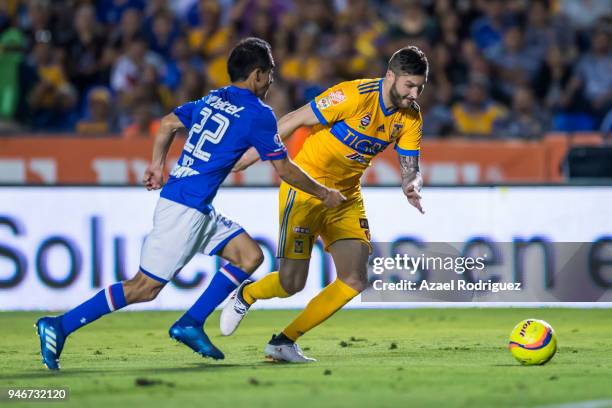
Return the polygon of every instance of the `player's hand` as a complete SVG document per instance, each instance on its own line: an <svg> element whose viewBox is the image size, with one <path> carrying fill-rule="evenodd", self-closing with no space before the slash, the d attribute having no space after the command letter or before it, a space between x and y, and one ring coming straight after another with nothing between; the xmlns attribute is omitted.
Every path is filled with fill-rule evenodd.
<svg viewBox="0 0 612 408"><path fill-rule="evenodd" d="M163 168L152 164L150 164L145 171L142 182L148 191L160 189L163 184Z"/></svg>
<svg viewBox="0 0 612 408"><path fill-rule="evenodd" d="M345 196L339 191L335 189L327 189L325 195L321 199L322 203L328 208L336 208L347 200Z"/></svg>
<svg viewBox="0 0 612 408"><path fill-rule="evenodd" d="M414 184L410 184L404 189L404 193L407 198L409 203L417 209L423 214L425 213L421 205L421 197L419 193L415 187Z"/></svg>
<svg viewBox="0 0 612 408"><path fill-rule="evenodd" d="M234 166L231 172L237 172L242 171L249 167L253 164L259 160L259 155L257 151L253 146L247 150Z"/></svg>

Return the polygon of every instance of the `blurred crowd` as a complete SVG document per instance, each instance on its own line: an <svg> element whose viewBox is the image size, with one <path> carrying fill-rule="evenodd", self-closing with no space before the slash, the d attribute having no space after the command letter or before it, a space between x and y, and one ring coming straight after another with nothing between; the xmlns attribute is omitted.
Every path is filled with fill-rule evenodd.
<svg viewBox="0 0 612 408"><path fill-rule="evenodd" d="M115 133L128 138L149 137L156 131L160 117L178 105L204 96L208 90L229 84L225 62L230 49L241 38L254 35L271 42L276 63L275 81L267 101L279 116L303 104L336 82L348 79L382 77L389 57L396 49L411 44L422 47L430 61L430 79L420 99L426 137L476 137L538 139L547 131L595 131L612 127L612 1L605 0L179 0L0 0L0 128L6 132L75 132L92 135Z"/></svg>

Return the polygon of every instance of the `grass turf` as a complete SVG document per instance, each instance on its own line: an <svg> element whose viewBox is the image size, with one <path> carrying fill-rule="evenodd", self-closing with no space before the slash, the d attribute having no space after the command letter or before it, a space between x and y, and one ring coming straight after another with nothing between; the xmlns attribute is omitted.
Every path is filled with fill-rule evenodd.
<svg viewBox="0 0 612 408"><path fill-rule="evenodd" d="M612 311L604 309L417 309L413 310L344 310L300 341L307 355L318 358L318 363L302 366L265 362L262 350L273 330L281 329L298 311L252 311L234 337L222 338L217 328L218 314L213 315L206 328L211 338L227 355L221 362L203 359L168 338L167 329L178 316L179 312L131 312L108 316L72 335L64 348L61 373L48 372L40 363L38 338L32 325L40 314L19 312L0 313L0 387L70 387L69 402L56 402L51 406L98 407L148 406L265 407L378 407L419 406L512 407L537 406L589 400L608 400L612 407ZM544 319L556 329L560 349L553 360L545 366L524 367L515 362L506 348L508 333L517 322L529 316ZM27 403L9 403L16 407ZM45 404L29 403L39 408Z"/></svg>

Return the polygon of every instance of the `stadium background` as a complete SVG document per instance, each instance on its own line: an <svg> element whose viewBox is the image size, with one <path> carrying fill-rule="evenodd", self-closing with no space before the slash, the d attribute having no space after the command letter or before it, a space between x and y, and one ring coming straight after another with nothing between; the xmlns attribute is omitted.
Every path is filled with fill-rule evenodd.
<svg viewBox="0 0 612 408"><path fill-rule="evenodd" d="M110 316L71 336L62 358L62 371L56 375L43 369L32 324L46 311L67 310L111 283L135 273L143 237L148 231L158 193L145 191L138 183L151 155L152 139L161 116L177 105L227 83L224 62L230 47L241 37L254 34L271 42L278 67L268 101L279 117L342 79L381 76L392 50L411 43L425 49L431 64L430 79L419 102L425 118L421 160L426 184L423 194L424 217L409 206L401 192L397 158L392 148L377 158L364 177L364 197L374 241L467 242L478 238L496 242L536 242L533 267L525 268L525 282L541 299L550 300L537 241L610 243L612 235L612 156L608 141L612 89L610 37L612 3L605 0L387 0L0 0L0 338L0 404L8 387L69 387L70 400L61 406L88 407L129 406L369 407L611 407L612 321L610 306L612 271L605 259L596 283L590 265L554 284L563 291L563 308L521 303L520 307L451 309L472 303L363 303L358 300L300 341L303 349L320 362L302 367L266 364L260 351L273 330L279 330L334 276L333 263L316 247L306 289L294 297L255 305L279 310L253 311L234 337L222 338L215 314L206 325L208 335L228 356L222 363L202 360L168 339L167 327L198 297L219 265L211 257L197 256L154 302L127 308L156 310ZM277 180L270 165L258 163L243 173L231 175L215 204L241 223L261 243L266 258L256 278L273 269L277 232ZM545 367L521 367L505 349L511 327L529 316L544 319L556 329L561 349ZM584 287L607 302L573 303ZM309 132L301 128L288 143L294 155ZM179 135L171 151L169 165L177 158L183 141ZM512 268L510 255L503 266Z"/></svg>
<svg viewBox="0 0 612 408"><path fill-rule="evenodd" d="M206 94L207 90L228 84L225 62L229 49L240 38L254 34L271 42L277 65L275 79L267 101L280 117L341 80L382 75L391 52L405 44L416 44L427 53L431 66L430 79L419 101L424 115L422 157L427 215L421 217L407 205L398 187L400 180L397 158L391 148L379 156L364 177L365 197L374 240L390 242L407 235L426 241L465 242L482 235L499 242L545 236L549 241L590 242L612 235L612 189L610 185L612 158L606 139L612 124L612 52L610 46L612 7L607 1L569 0L547 1L492 1L238 0L192 0L0 1L0 183L0 255L0 309L63 309L121 277L130 276L137 266L140 244L151 225L151 215L157 195L136 187L148 162L159 118L173 107ZM261 241L266 249L266 261L256 277L274 269L277 222L276 175L268 163L258 163L243 173L232 174L223 189L216 203ZM201 255L180 276L181 280L153 303L134 308L183 308L200 292L218 266L215 260ZM308 289L292 299L268 303L269 307L300 307L330 279L334 272L330 260L316 249ZM288 143L294 156L309 131L300 128ZM171 168L182 147L180 134L173 146L168 164Z"/></svg>

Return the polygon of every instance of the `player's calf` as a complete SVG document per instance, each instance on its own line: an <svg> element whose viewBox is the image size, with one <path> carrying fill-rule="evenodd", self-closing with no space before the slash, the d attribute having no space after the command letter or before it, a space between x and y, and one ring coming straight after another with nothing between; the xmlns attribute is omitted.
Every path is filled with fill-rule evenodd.
<svg viewBox="0 0 612 408"><path fill-rule="evenodd" d="M148 277L140 271L131 279L123 282L123 289L127 305L128 304L146 302L154 300L166 284L155 280Z"/></svg>
<svg viewBox="0 0 612 408"><path fill-rule="evenodd" d="M206 320L219 304L223 302L229 294L242 284L263 261L263 254L257 243L247 233L242 232L229 241L221 251L219 255L228 261L213 277L205 291L200 297L171 328L169 333L171 338L181 342L202 356L217 359L223 358L223 353L213 345L203 329Z"/></svg>

